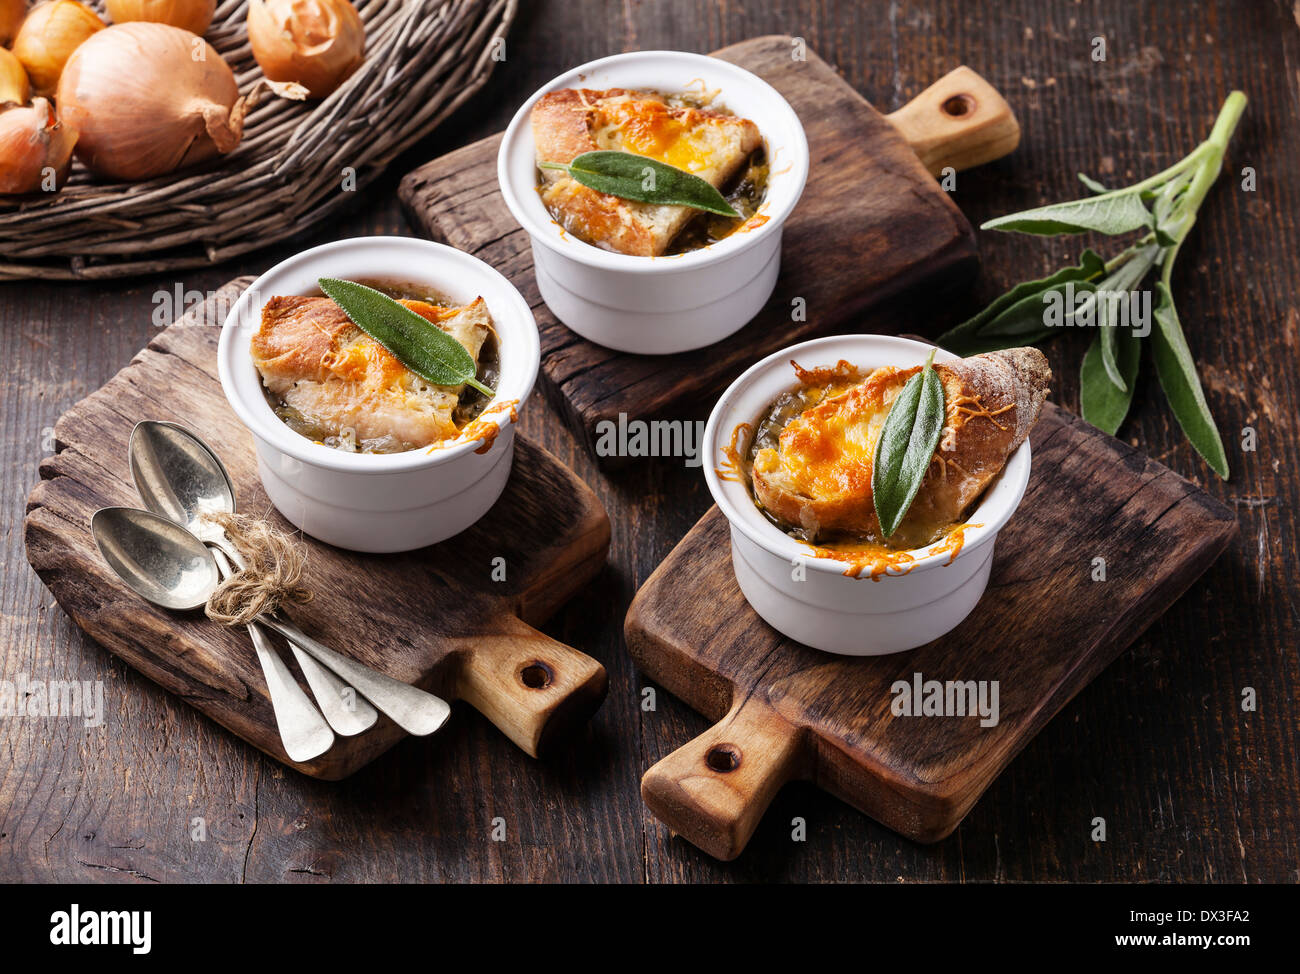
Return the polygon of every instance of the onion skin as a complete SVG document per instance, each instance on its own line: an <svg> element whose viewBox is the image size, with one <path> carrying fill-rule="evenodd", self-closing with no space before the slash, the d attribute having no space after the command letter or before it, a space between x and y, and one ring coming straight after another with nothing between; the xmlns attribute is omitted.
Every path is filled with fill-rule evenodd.
<svg viewBox="0 0 1300 974"><path fill-rule="evenodd" d="M203 35L211 24L217 4L216 0L104 0L110 18L116 24L141 21L161 23L191 31L197 35Z"/></svg>
<svg viewBox="0 0 1300 974"><path fill-rule="evenodd" d="M135 181L161 176L232 151L240 142L247 103L241 98L231 69L210 44L190 32L158 23L134 22L106 28L78 48L64 70L57 96L62 115L80 132L76 154L95 174L116 180ZM195 61L190 52L203 49L203 57Z"/></svg>
<svg viewBox="0 0 1300 974"><path fill-rule="evenodd" d="M0 48L0 107L9 102L21 105L26 103L30 95L30 86L24 67L8 49Z"/></svg>
<svg viewBox="0 0 1300 974"><path fill-rule="evenodd" d="M27 12L27 0L0 0L0 45L6 45L14 39Z"/></svg>
<svg viewBox="0 0 1300 974"><path fill-rule="evenodd" d="M92 10L75 0L48 0L34 7L22 23L15 38L12 50L24 67L36 92L42 95L53 94L64 66L79 45L107 26Z"/></svg>
<svg viewBox="0 0 1300 974"><path fill-rule="evenodd" d="M338 88L362 63L364 51L364 26L354 6L347 0L249 0L247 31L254 56L267 79L276 82L297 82L307 89L311 98L324 98Z"/></svg>
<svg viewBox="0 0 1300 974"><path fill-rule="evenodd" d="M47 99L37 97L31 106L12 106L0 111L0 195L33 193L43 189L48 169L54 170L54 190L62 187L71 165L73 150L77 137L75 129L60 120Z"/></svg>

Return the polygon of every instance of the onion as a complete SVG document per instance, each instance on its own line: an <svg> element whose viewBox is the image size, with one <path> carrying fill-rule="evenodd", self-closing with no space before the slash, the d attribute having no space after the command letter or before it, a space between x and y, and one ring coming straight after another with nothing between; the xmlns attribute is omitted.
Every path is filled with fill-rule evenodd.
<svg viewBox="0 0 1300 974"><path fill-rule="evenodd" d="M36 91L41 94L52 94L57 86L60 75L67 61L78 46L95 33L104 29L105 24L92 10L75 0L49 0L34 7L22 23L13 44L13 52L23 65Z"/></svg>
<svg viewBox="0 0 1300 974"><path fill-rule="evenodd" d="M10 51L0 47L0 107L9 102L25 104L30 94L30 85L25 71L21 63Z"/></svg>
<svg viewBox="0 0 1300 974"><path fill-rule="evenodd" d="M140 180L160 176L234 150L241 139L247 100L240 98L233 73L213 47L189 31L161 24L137 22L109 27L80 46L66 66L57 94L61 113L80 133L76 154L93 172L117 180Z"/></svg>
<svg viewBox="0 0 1300 974"><path fill-rule="evenodd" d="M13 106L0 111L0 194L21 194L43 190L52 191L60 188L70 168L73 149L77 136L75 129L59 121L48 99L37 97L31 106Z"/></svg>
<svg viewBox="0 0 1300 974"><path fill-rule="evenodd" d="M216 0L105 0L105 5L113 22L117 24L140 21L161 23L188 30L201 36L211 24L216 7Z"/></svg>
<svg viewBox="0 0 1300 974"><path fill-rule="evenodd" d="M276 82L295 82L304 86L312 98L323 98L335 90L363 61L364 27L356 10L348 0L250 0L247 18L247 31L254 56L267 79Z"/></svg>
<svg viewBox="0 0 1300 974"><path fill-rule="evenodd" d="M0 0L0 45L8 44L15 36L27 12L27 0Z"/></svg>

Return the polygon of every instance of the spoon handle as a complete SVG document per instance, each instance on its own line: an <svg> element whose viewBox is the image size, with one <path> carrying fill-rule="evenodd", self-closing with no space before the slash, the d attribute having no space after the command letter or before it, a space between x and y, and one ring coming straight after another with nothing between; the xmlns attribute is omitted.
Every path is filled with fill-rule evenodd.
<svg viewBox="0 0 1300 974"><path fill-rule="evenodd" d="M348 686L332 672L324 667L290 639L289 644L327 722L336 733L343 736L354 736L372 727L378 719L377 711L354 689ZM246 567L245 560L223 534L206 539L209 547L213 550L224 578L229 572L231 562L241 570Z"/></svg>
<svg viewBox="0 0 1300 974"><path fill-rule="evenodd" d="M378 712L361 695L332 672L323 666L294 642L290 641L289 646L327 721L336 733L345 736L354 736L372 727L378 719Z"/></svg>
<svg viewBox="0 0 1300 974"><path fill-rule="evenodd" d="M425 736L438 730L450 715L450 708L446 701L418 688L394 679L344 656L312 638L290 621L267 615L258 618L262 624L278 632L337 674L402 729L415 736Z"/></svg>
<svg viewBox="0 0 1300 974"><path fill-rule="evenodd" d="M287 755L295 762L307 761L326 752L334 743L334 734L315 706L303 691L259 625L251 622L247 628L263 671L281 739ZM212 549L219 573L224 577L232 573L230 562L220 549Z"/></svg>
<svg viewBox="0 0 1300 974"><path fill-rule="evenodd" d="M283 746L288 757L295 762L305 762L324 754L334 744L334 733L294 678L266 635L258 625L251 624L248 629L264 674Z"/></svg>

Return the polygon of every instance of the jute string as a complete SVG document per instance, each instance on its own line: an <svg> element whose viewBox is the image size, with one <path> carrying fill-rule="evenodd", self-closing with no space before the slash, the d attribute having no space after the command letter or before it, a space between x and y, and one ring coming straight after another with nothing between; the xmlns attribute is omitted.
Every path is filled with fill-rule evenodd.
<svg viewBox="0 0 1300 974"><path fill-rule="evenodd" d="M246 625L262 614L270 613L286 603L305 604L313 598L313 592L302 584L306 563L306 547L272 526L267 521L252 516L222 512L205 514L204 518L222 527L230 541L243 558L247 565L219 584L206 603L205 610L207 617L221 624L233 627Z"/></svg>

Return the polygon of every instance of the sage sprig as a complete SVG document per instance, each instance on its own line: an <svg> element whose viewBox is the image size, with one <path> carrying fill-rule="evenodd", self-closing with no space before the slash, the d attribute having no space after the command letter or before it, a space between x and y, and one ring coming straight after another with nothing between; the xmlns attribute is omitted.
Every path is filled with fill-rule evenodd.
<svg viewBox="0 0 1300 974"><path fill-rule="evenodd" d="M887 415L876 446L872 477L873 502L883 536L887 538L897 530L916 495L932 460L945 420L944 386L932 364L935 354L933 349L921 370L910 378L895 398Z"/></svg>
<svg viewBox="0 0 1300 974"><path fill-rule="evenodd" d="M741 216L712 184L689 172L647 157L615 150L597 150L579 154L569 163L539 162L539 168L564 171L579 183L599 192L634 201L665 205L682 205L733 218Z"/></svg>
<svg viewBox="0 0 1300 974"><path fill-rule="evenodd" d="M1079 178L1094 196L1045 206L989 220L981 228L1053 236L1091 232L1115 235L1141 231L1135 242L1108 261L1086 249L1080 262L1041 279L1017 285L978 314L939 337L938 344L952 352L968 355L1042 341L1060 332L1060 324L1093 321L1099 328L1082 362L1080 401L1083 419L1113 435L1127 417L1139 368L1141 339L1149 333L1157 376L1173 413L1191 444L1223 480L1229 472L1222 441L1210 411L1173 301L1171 283L1175 261L1209 189L1220 172L1226 147L1248 102L1243 93L1234 90L1225 101L1209 137L1183 159L1158 174L1127 187L1110 189L1080 172ZM1152 272L1158 269L1152 322L1125 323L1117 303L1132 296ZM1052 312L1073 299L1074 306L1054 323Z"/></svg>
<svg viewBox="0 0 1300 974"><path fill-rule="evenodd" d="M432 384L446 386L468 385L489 397L495 396L495 391L476 380L477 367L468 350L450 334L382 292L358 283L339 279L321 278L317 282L322 292L337 303L353 323L392 354L409 370Z"/></svg>

